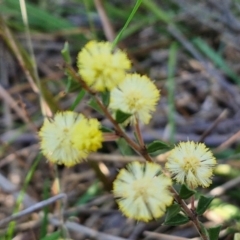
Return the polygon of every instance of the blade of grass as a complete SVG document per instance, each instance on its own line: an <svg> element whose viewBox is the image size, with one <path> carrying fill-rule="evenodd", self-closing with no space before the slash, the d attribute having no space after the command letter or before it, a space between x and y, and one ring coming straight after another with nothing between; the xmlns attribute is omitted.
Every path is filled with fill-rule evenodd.
<svg viewBox="0 0 240 240"><path fill-rule="evenodd" d="M28 14L30 26L33 28L49 32L55 31L72 28L75 26L67 20L66 20L60 17L54 16L53 14L46 11L33 4L27 3L26 4L26 10ZM21 19L21 13L20 9L19 0L7 0L9 1L4 1L5 10L6 8L8 9L14 13L14 17L18 19L15 21L20 21Z"/></svg>
<svg viewBox="0 0 240 240"><path fill-rule="evenodd" d="M1 34L3 40L13 54L15 56L19 63L26 76L26 77L30 84L34 92L39 93L39 90L37 84L36 86L37 79L36 81L31 61L31 59L27 53L15 38L8 27L3 18L0 15L0 36ZM46 86L42 84L41 88L44 101L44 103L42 100L41 104L44 104L47 113L46 115L50 116L52 112L56 112L59 108L57 103L54 99L54 98Z"/></svg>
<svg viewBox="0 0 240 240"><path fill-rule="evenodd" d="M142 3L144 7L148 9L150 11L155 15L159 18L158 19L168 24L171 23L172 19L173 16L167 12L161 9L156 3L151 0L144 0Z"/></svg>
<svg viewBox="0 0 240 240"><path fill-rule="evenodd" d="M46 236L47 232L48 224L48 219L49 207L48 205L43 208L44 215L41 223L40 230L40 239ZM44 200L48 199L50 196L50 183L48 179L44 181L43 194L43 196Z"/></svg>
<svg viewBox="0 0 240 240"><path fill-rule="evenodd" d="M73 104L71 105L70 110L73 111L74 111L74 110L76 107L81 101L85 95L85 93L86 93L84 89L82 89L75 100Z"/></svg>
<svg viewBox="0 0 240 240"><path fill-rule="evenodd" d="M203 39L199 38L195 38L193 41L193 42L208 58L214 63L216 67L218 67L223 71L236 82L236 84L240 85L240 79L238 75L230 68L226 62L220 55L220 54L213 50Z"/></svg>
<svg viewBox="0 0 240 240"><path fill-rule="evenodd" d="M24 181L23 186L17 199L15 207L13 213L17 213L19 211L21 203L22 203L27 188L37 167L39 163L42 158L42 154L40 153L39 153L34 162L28 171L27 175ZM9 223L7 230L6 236L6 240L11 240L13 239L13 235L15 230L16 223L17 222L13 221Z"/></svg>
<svg viewBox="0 0 240 240"><path fill-rule="evenodd" d="M176 42L173 42L171 45L169 52L168 67L167 89L168 93L168 123L170 132L170 136L169 139L171 143L174 143L175 139L175 103L174 105L175 87L174 75L175 73L177 56L178 46Z"/></svg>
<svg viewBox="0 0 240 240"><path fill-rule="evenodd" d="M133 18L135 14L140 6L142 2L142 0L137 0L137 1L132 11L123 27L120 31L116 37L113 42L113 49L121 39L123 33L127 28L129 24Z"/></svg>

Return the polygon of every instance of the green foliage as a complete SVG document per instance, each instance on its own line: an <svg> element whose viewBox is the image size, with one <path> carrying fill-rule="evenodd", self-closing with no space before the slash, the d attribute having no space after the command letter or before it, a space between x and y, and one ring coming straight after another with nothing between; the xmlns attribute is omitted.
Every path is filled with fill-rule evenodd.
<svg viewBox="0 0 240 240"><path fill-rule="evenodd" d="M219 235L221 228L221 226L217 226L215 227L209 228L207 229L208 235L210 240L218 240Z"/></svg>
<svg viewBox="0 0 240 240"><path fill-rule="evenodd" d="M200 197L196 211L198 215L202 215L207 209L214 198L215 197L207 197L202 195L201 197L200 195Z"/></svg>
<svg viewBox="0 0 240 240"><path fill-rule="evenodd" d="M117 144L120 151L123 156L133 155L133 152L131 148L124 138L121 138L117 140Z"/></svg>
<svg viewBox="0 0 240 240"><path fill-rule="evenodd" d="M37 29L48 32L56 31L64 29L70 29L74 27L69 21L63 18L56 16L49 12L40 8L36 5L26 2L26 5L29 22L31 29ZM11 13L11 16L14 16L16 20L12 20L12 25L16 26L18 28L23 28L22 25L22 18L20 8L19 0L6 0L2 5L0 9L0 13L2 14Z"/></svg>
<svg viewBox="0 0 240 240"><path fill-rule="evenodd" d="M94 97L91 97L90 102L89 100L88 105L101 114L103 114L102 110L99 106L99 105L96 101Z"/></svg>
<svg viewBox="0 0 240 240"><path fill-rule="evenodd" d="M99 181L94 181L94 182L87 190L77 201L75 205L77 206L85 204L92 199L98 195L99 195L99 194L101 190L100 186Z"/></svg>
<svg viewBox="0 0 240 240"><path fill-rule="evenodd" d="M200 38L195 38L193 42L194 42L199 49L209 58L211 59L214 64L222 70L230 77L239 85L240 85L240 78L228 65L223 58L208 45L205 41Z"/></svg>
<svg viewBox="0 0 240 240"><path fill-rule="evenodd" d="M76 108L77 104L78 106L79 104L85 95L86 91L83 89L81 89L81 90L78 94L76 98L70 108L71 112L72 111Z"/></svg>
<svg viewBox="0 0 240 240"><path fill-rule="evenodd" d="M189 222L189 218L185 216L182 214L179 213L177 214L171 218L170 217L167 221L166 219L164 223L166 225L176 226L184 224L188 222Z"/></svg>
<svg viewBox="0 0 240 240"><path fill-rule="evenodd" d="M104 104L107 108L110 102L110 92L108 91L104 91L106 92L102 92L101 95L103 104Z"/></svg>
<svg viewBox="0 0 240 240"><path fill-rule="evenodd" d="M125 121L130 117L131 117L132 114L127 113L120 111L122 110L117 110L115 114L116 115L116 119L117 123L123 123Z"/></svg>
<svg viewBox="0 0 240 240"><path fill-rule="evenodd" d="M49 210L49 206L45 206L43 210L44 214L43 218L41 222L40 233L40 239L41 239L46 236L48 227L48 218ZM44 181L44 189L43 196L45 200L49 198L50 196L50 191L51 191L50 187L50 183L48 179Z"/></svg>
<svg viewBox="0 0 240 240"><path fill-rule="evenodd" d="M153 153L160 150L171 150L171 147L169 145L162 141L156 140L158 141L153 141L153 142L147 145L147 149L148 153Z"/></svg>
<svg viewBox="0 0 240 240"><path fill-rule="evenodd" d="M42 240L56 240L60 238L61 236L61 232L59 231L55 231L57 232L54 232L48 235L43 238L40 239Z"/></svg>
<svg viewBox="0 0 240 240"><path fill-rule="evenodd" d="M69 43L67 42L65 42L64 47L61 51L62 56L64 60L67 64L71 64L72 62L70 54L69 45Z"/></svg>
<svg viewBox="0 0 240 240"><path fill-rule="evenodd" d="M165 222L170 220L174 217L180 212L181 208L179 204L174 204L169 207L167 209L165 220Z"/></svg>
<svg viewBox="0 0 240 240"><path fill-rule="evenodd" d="M179 194L182 199L187 199L196 193L197 192L189 188L188 187L187 185L183 184L180 189Z"/></svg>

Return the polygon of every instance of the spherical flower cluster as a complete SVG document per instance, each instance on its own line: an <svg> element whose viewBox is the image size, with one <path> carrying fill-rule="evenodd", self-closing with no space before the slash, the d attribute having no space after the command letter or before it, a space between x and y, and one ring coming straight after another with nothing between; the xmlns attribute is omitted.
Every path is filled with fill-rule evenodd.
<svg viewBox="0 0 240 240"><path fill-rule="evenodd" d="M170 172L175 180L181 184L186 184L193 189L197 187L197 186L208 187L212 182L211 178L213 174L213 169L216 164L216 160L211 151L202 143L194 143L192 140L187 142L182 142L177 145L170 153L167 160L166 167Z"/></svg>
<svg viewBox="0 0 240 240"><path fill-rule="evenodd" d="M132 114L132 116L124 123L127 124L130 122L133 124L135 123L137 119L144 124L148 124L156 107L156 105L160 98L160 94L159 91L151 80L146 76L142 76L138 74L127 74L125 80L115 88L111 92L110 103L110 107L113 111L120 110L124 112Z"/></svg>
<svg viewBox="0 0 240 240"><path fill-rule="evenodd" d="M147 222L150 220L158 218L165 214L166 207L172 205L173 198L168 188L171 186L171 179L161 174L161 169L159 165L155 163L146 162L146 163L133 162L127 165L127 169L121 169L116 179L113 184L113 193L118 203L120 209L124 215L130 218Z"/></svg>
<svg viewBox="0 0 240 240"><path fill-rule="evenodd" d="M77 64L79 69L79 73L88 86L89 86L96 91L100 91L111 90L118 84L123 81L125 75L125 71L130 69L131 65L130 61L125 53L119 49L113 50L111 42L101 42L91 41L78 53Z"/></svg>
<svg viewBox="0 0 240 240"><path fill-rule="evenodd" d="M45 119L44 123L42 127L39 132L40 144L42 152L50 162L59 164L63 164L69 167L74 165L78 163L87 157L89 153L95 151L101 147L103 139L102 133L99 129L100 125L97 119L92 119L88 120L84 115L69 111L60 112L55 115L53 119Z"/></svg>

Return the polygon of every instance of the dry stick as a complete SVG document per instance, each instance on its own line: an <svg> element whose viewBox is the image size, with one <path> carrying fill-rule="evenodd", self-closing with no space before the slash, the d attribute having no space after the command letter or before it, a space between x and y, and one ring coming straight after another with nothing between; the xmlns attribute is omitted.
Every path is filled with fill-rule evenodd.
<svg viewBox="0 0 240 240"><path fill-rule="evenodd" d="M220 146L215 149L215 152L217 152L221 151L225 149L230 145L234 143L234 142L240 138L240 131L239 131L233 135L228 139L220 145Z"/></svg>
<svg viewBox="0 0 240 240"><path fill-rule="evenodd" d="M136 122L134 126L135 128L135 132L137 136L139 143L139 145L142 147L140 148L145 148L145 144L142 136L139 124L139 120L137 119L136 118Z"/></svg>
<svg viewBox="0 0 240 240"><path fill-rule="evenodd" d="M143 235L147 237L144 239L154 239L158 240L156 239L163 240L189 240L189 238L185 238L171 235L172 236L170 236L166 234L159 233L147 231L144 231Z"/></svg>
<svg viewBox="0 0 240 240"><path fill-rule="evenodd" d="M13 53L14 51L14 54L17 59L20 66L25 74L28 81L31 87L35 93L39 94L41 107L43 108L47 116L52 116L52 112L44 98L39 88L42 86L36 86L35 80L31 72L26 65L26 64L23 57L22 56L18 46L11 32L4 22L4 21L0 16L0 23L2 26L2 30L4 38L3 38L6 44Z"/></svg>
<svg viewBox="0 0 240 240"><path fill-rule="evenodd" d="M46 206L51 204L56 201L62 198L67 198L67 195L65 193L61 193L61 194L55 196L43 201L37 203L30 207L8 217L2 220L0 220L0 226L9 223L11 221L15 220L21 217L29 214Z"/></svg>
<svg viewBox="0 0 240 240"><path fill-rule="evenodd" d="M212 124L208 129L206 129L199 139L199 142L202 142L212 131L222 120L226 118L228 112L227 109L223 110L222 112Z"/></svg>
<svg viewBox="0 0 240 240"><path fill-rule="evenodd" d="M89 228L74 222L66 221L65 223L65 227L69 230L74 231L87 236L87 238L95 239L96 240L127 240L124 238L122 238L108 234L99 232L95 230ZM50 223L56 226L58 226L61 224L60 221L55 218L53 218L49 217L48 220L49 218Z"/></svg>
<svg viewBox="0 0 240 240"><path fill-rule="evenodd" d="M95 5L101 20L103 28L105 35L108 40L108 41L112 42L115 38L115 32L111 23L110 22L104 7L103 4L102 0L94 0Z"/></svg>
<svg viewBox="0 0 240 240"><path fill-rule="evenodd" d="M29 121L28 117L27 117L22 109L20 109L17 103L9 94L0 84L0 98L4 99L9 105L17 114L23 121L25 123L30 127L33 132L36 132L37 130L36 126L30 121Z"/></svg>

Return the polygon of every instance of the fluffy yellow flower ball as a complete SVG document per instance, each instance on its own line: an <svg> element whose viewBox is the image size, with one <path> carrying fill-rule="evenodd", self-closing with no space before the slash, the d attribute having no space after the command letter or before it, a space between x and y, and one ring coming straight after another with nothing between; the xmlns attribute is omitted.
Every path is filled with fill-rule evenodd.
<svg viewBox="0 0 240 240"><path fill-rule="evenodd" d="M213 174L213 169L216 164L216 160L211 151L207 148L205 144L201 143L194 143L192 140L187 142L180 142L170 153L167 160L166 167L170 172L175 180L181 184L186 184L193 189L197 187L197 186L208 187L212 182L211 178Z"/></svg>
<svg viewBox="0 0 240 240"><path fill-rule="evenodd" d="M80 162L87 157L89 153L95 151L101 147L103 139L102 133L99 129L100 124L96 119L92 119L88 120L84 115L69 111L60 112L55 115L53 119L45 119L44 123L39 132L40 142L40 146L43 154L50 162L59 164L63 164L69 167L74 165ZM82 133L84 137L78 137L82 135Z"/></svg>
<svg viewBox="0 0 240 240"><path fill-rule="evenodd" d="M137 119L144 124L148 124L152 116L152 113L155 111L156 105L160 98L160 94L159 91L151 80L146 76L142 76L138 74L127 74L124 81L111 91L110 102L109 108L113 110L113 111L120 110L123 112L133 114L125 123L126 124L130 123L135 124L136 120Z"/></svg>
<svg viewBox="0 0 240 240"><path fill-rule="evenodd" d="M113 194L118 204L120 209L124 215L130 218L147 222L153 219L156 219L164 215L167 206L169 206L172 204L173 198L171 193L168 188L172 185L171 179L161 174L161 168L158 164L154 163L147 162L143 164L138 162L134 162L127 165L127 169L121 169L116 179L113 184Z"/></svg>
<svg viewBox="0 0 240 240"><path fill-rule="evenodd" d="M123 81L125 76L125 72L131 68L131 64L126 54L122 51L118 49L114 50L112 48L112 44L109 42L104 42L90 41L79 53L77 58L77 62L79 73L88 86L90 86L93 90L98 91L112 90L117 84Z"/></svg>

